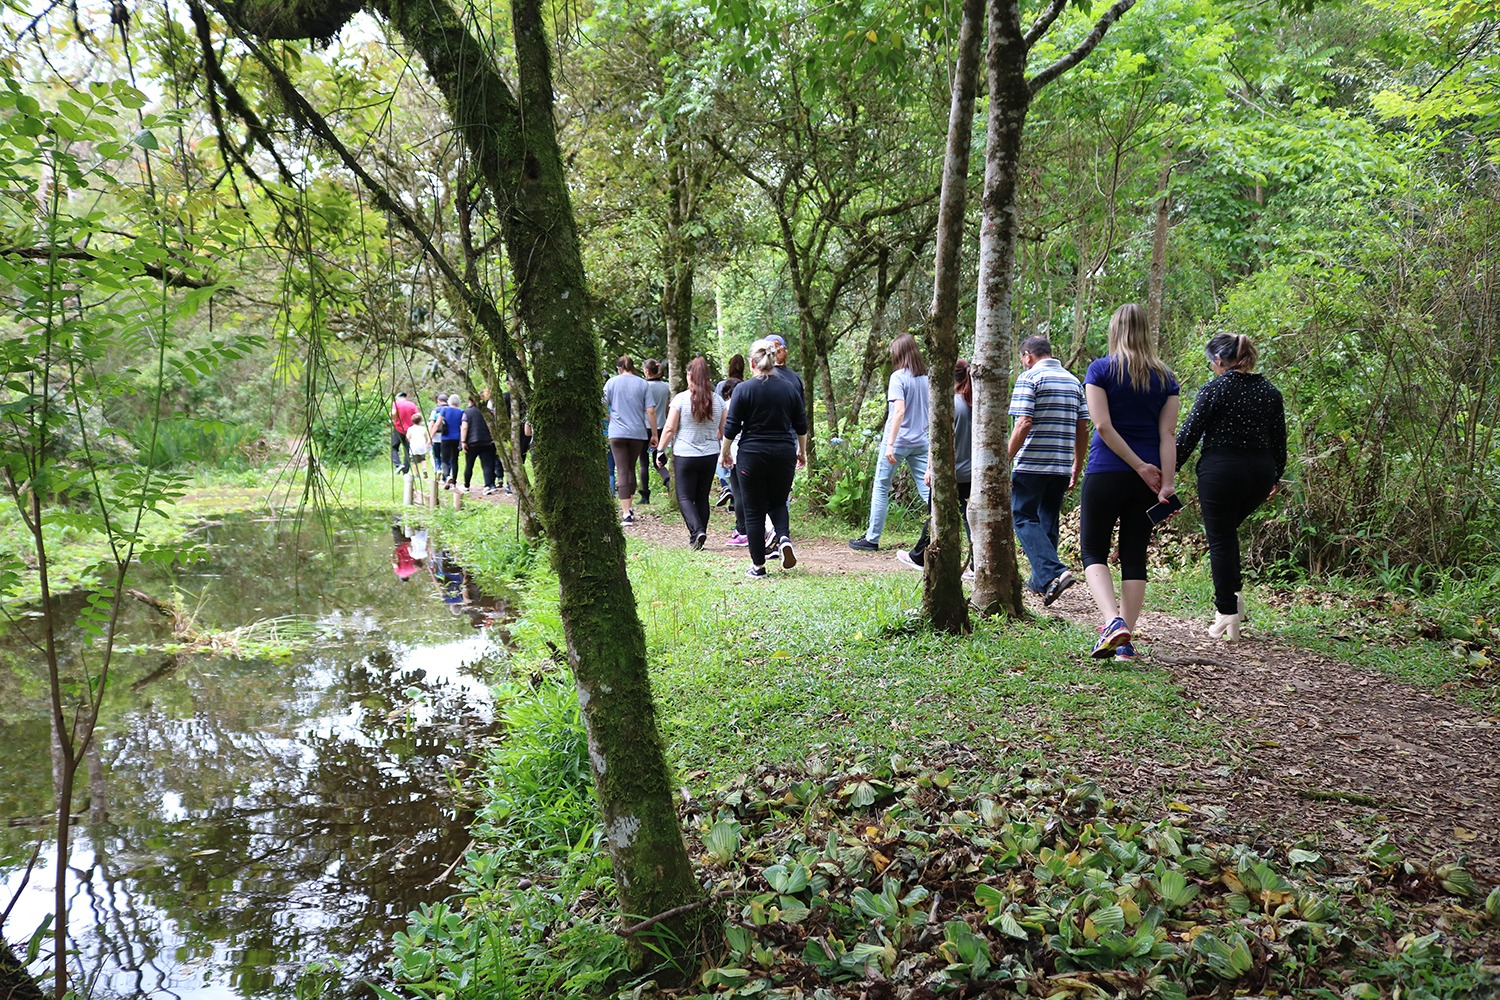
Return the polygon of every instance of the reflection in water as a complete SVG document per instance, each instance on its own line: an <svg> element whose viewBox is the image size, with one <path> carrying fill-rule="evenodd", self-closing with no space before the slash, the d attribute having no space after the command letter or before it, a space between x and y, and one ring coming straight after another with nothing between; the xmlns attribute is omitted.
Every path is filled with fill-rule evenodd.
<svg viewBox="0 0 1500 1000"><path fill-rule="evenodd" d="M178 589L205 627L221 628L288 613L314 616L322 631L316 647L287 659L230 661L181 656L121 657L96 760L81 779L88 796L71 856L70 912L79 969L98 978L93 996L287 997L304 963L336 959L347 981L377 971L387 941L415 905L447 896L444 879L468 842L467 814L453 799L453 775L467 767L491 717L483 666L503 654L491 633L454 620L451 607L477 627L493 622L507 610L503 602L480 600L462 570L440 551L428 555L425 531L397 524L395 574L382 567L388 550L369 532L335 532L331 542L308 531L298 545L288 524L244 523L210 529L210 563L140 584L149 593ZM40 825L0 829L0 910L9 901L37 837L45 836L51 789L43 680L19 636L0 636L0 806L12 820L37 816ZM50 910L51 844L3 929L9 941L25 941ZM161 636L161 622L137 609L124 628L131 642Z"/></svg>

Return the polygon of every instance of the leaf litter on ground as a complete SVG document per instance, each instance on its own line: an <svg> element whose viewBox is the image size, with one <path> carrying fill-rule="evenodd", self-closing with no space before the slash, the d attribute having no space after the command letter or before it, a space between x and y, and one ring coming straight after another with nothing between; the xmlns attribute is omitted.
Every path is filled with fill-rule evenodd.
<svg viewBox="0 0 1500 1000"><path fill-rule="evenodd" d="M633 996L733 995L788 998L1025 996L1053 998L1155 997L1168 998L1290 994L1330 998L1381 996L1432 978L1435 968L1470 988L1498 990L1500 896L1475 902L1476 885L1460 864L1428 870L1378 840L1360 871L1328 872L1320 854L1297 847L1273 857L1246 844L1209 842L1193 832L1194 809L1169 809L1157 819L1105 797L1094 783L1030 767L989 776L956 764L920 767L899 758L808 762L802 769L763 767L691 805L687 818L707 887L724 908L724 946L689 989L635 988Z"/></svg>

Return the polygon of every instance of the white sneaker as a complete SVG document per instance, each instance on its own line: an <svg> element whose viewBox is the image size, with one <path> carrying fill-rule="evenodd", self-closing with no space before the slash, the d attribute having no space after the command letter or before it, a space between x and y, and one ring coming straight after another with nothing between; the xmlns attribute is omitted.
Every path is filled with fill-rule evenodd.
<svg viewBox="0 0 1500 1000"><path fill-rule="evenodd" d="M973 582L975 579L975 570L971 568L965 570L960 578L965 582Z"/></svg>
<svg viewBox="0 0 1500 1000"><path fill-rule="evenodd" d="M895 558L897 562L906 567L921 572L925 568L916 562L907 550L898 550Z"/></svg>
<svg viewBox="0 0 1500 1000"><path fill-rule="evenodd" d="M788 537L783 536L779 546L782 568L787 569L794 568L798 562L791 543Z"/></svg>

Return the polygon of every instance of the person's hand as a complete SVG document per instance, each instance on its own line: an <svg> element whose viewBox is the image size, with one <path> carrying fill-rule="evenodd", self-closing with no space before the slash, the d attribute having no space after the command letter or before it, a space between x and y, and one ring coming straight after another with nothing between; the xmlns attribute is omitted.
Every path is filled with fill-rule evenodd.
<svg viewBox="0 0 1500 1000"><path fill-rule="evenodd" d="M925 470L923 478L926 485L931 486L932 484L932 471L930 467Z"/></svg>
<svg viewBox="0 0 1500 1000"><path fill-rule="evenodd" d="M1163 477L1162 471L1158 466L1148 463L1144 463L1135 470L1153 492L1158 492L1162 489Z"/></svg>
<svg viewBox="0 0 1500 1000"><path fill-rule="evenodd" d="M1164 484L1157 490L1157 498L1159 502L1165 503L1176 493L1175 484Z"/></svg>
<svg viewBox="0 0 1500 1000"><path fill-rule="evenodd" d="M886 448L886 459L888 463L894 465L896 462L896 457L893 444Z"/></svg>
<svg viewBox="0 0 1500 1000"><path fill-rule="evenodd" d="M727 451L721 453L719 464L725 468L733 468L734 464L734 457Z"/></svg>
<svg viewBox="0 0 1500 1000"><path fill-rule="evenodd" d="M797 468L801 469L806 467L806 457L804 453L799 450L796 460L796 464Z"/></svg>
<svg viewBox="0 0 1500 1000"><path fill-rule="evenodd" d="M1071 474L1068 486L1068 490L1071 490L1077 486L1081 475L1080 470L1075 468Z"/></svg>

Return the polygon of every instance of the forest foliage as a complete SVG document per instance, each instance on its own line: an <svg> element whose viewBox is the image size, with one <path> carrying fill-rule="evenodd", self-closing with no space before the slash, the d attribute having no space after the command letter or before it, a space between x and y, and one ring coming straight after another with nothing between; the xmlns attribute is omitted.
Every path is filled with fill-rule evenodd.
<svg viewBox="0 0 1500 1000"><path fill-rule="evenodd" d="M1152 240L1166 228L1161 338L1190 391L1202 380L1198 346L1218 329L1252 335L1290 403L1294 454L1286 500L1264 515L1252 557L1293 574L1392 562L1458 569L1484 560L1499 519L1495 318L1497 152L1492 89L1496 20L1476 5L1431 7L1405 0L1314 7L1308 14L1164 0L1137 5L1089 60L1039 94L1027 123L1014 306L1018 333L1044 332L1075 367L1101 352L1105 320L1118 302L1147 298ZM69 232L38 228L48 209L35 184L9 185L3 203L5 261L19 283L48 242L72 256L130 245L110 212L121 197L156 199L183 239L204 240L220 290L210 308L177 318L164 422L153 443L141 439L142 397L117 399L101 414L116 448L164 466L233 461L312 445L331 461L377 454L376 399L402 386L420 394L508 382L504 362L475 335L474 289L498 302L524 364L527 344L482 192L431 85L377 21L360 16L327 45L234 46L217 18L144 7L116 26L105 11L12 4L5 11L15 39L2 53L8 130L54 129L83 169L119 167L108 191L62 176L57 204L76 223ZM782 332L816 396L814 492L840 506L858 432L879 419L884 341L924 322L957 10L915 4L661 3L558 6L553 11L559 118L604 352L666 357L668 332L719 365L761 333ZM149 178L138 136L96 137L70 116L133 78L159 138ZM409 217L400 225L290 104L292 86ZM208 372L193 368L194 354L248 333L259 347ZM1045 60L1092 22L1080 7L1033 59ZM10 175L47 173L13 142L3 154ZM961 301L965 345L972 338L973 282ZM207 84L222 75L244 107ZM973 225L964 272L974 274Z"/></svg>

